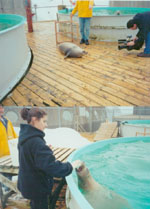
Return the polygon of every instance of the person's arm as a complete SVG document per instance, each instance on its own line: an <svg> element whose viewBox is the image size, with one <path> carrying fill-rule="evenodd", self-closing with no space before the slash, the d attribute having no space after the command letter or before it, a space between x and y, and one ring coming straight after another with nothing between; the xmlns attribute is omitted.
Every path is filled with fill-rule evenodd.
<svg viewBox="0 0 150 209"><path fill-rule="evenodd" d="M18 137L16 133L10 120L8 120L7 135L8 133L8 140L13 139Z"/></svg>
<svg viewBox="0 0 150 209"><path fill-rule="evenodd" d="M136 41L135 39L135 42L143 42L145 39L146 29L144 29L144 27L140 29L136 36L138 37Z"/></svg>
<svg viewBox="0 0 150 209"><path fill-rule="evenodd" d="M89 9L92 9L94 4L94 0L89 0Z"/></svg>
<svg viewBox="0 0 150 209"><path fill-rule="evenodd" d="M135 42L141 42L146 39L147 29L147 24L144 19L143 14L139 13L133 18L135 22L135 23L138 27L139 30L137 34L136 33L137 40L136 38Z"/></svg>
<svg viewBox="0 0 150 209"><path fill-rule="evenodd" d="M71 18L78 10L78 2L77 0L74 8L71 14L70 13Z"/></svg>
<svg viewBox="0 0 150 209"><path fill-rule="evenodd" d="M41 139L36 139L35 141L34 139L34 143L32 147L32 152L34 156L35 165L38 170L44 172L47 176L56 177L64 177L68 175L72 172L73 168L70 162L63 163L61 162L56 160L54 155L53 154L52 150L46 145L45 144Z"/></svg>

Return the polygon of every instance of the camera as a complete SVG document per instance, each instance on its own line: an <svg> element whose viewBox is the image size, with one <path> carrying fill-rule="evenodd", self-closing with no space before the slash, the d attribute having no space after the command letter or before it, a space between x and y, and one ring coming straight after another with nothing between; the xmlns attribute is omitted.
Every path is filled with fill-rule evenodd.
<svg viewBox="0 0 150 209"><path fill-rule="evenodd" d="M144 44L144 40L139 42L134 42L136 43L132 46L127 46L127 43L133 41L132 36L127 36L127 38L125 39L119 39L118 42L118 50L126 49L129 50L129 51L134 49L135 50L139 50L142 46Z"/></svg>

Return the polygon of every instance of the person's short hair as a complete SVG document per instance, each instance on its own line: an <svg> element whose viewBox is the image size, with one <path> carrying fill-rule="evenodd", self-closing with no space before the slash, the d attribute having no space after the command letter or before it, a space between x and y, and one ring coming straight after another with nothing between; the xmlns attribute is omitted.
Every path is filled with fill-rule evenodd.
<svg viewBox="0 0 150 209"><path fill-rule="evenodd" d="M127 28L132 28L133 27L135 23L133 19L130 19L127 23Z"/></svg>

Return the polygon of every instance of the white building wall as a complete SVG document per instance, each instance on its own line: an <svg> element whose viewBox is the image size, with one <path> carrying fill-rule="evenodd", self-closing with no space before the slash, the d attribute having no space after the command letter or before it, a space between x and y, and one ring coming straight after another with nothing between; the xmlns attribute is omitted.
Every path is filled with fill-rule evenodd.
<svg viewBox="0 0 150 209"><path fill-rule="evenodd" d="M126 1L122 0L110 0L109 5L109 6L114 7L135 7L146 8L150 8L150 1L142 0L144 1L138 0L131 0L133 1L129 0Z"/></svg>

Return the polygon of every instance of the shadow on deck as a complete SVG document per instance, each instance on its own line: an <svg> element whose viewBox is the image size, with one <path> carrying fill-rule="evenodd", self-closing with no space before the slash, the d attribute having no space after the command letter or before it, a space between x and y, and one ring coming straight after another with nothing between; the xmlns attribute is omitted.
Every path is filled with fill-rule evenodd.
<svg viewBox="0 0 150 209"><path fill-rule="evenodd" d="M130 105L143 106L149 106L150 102L150 58L140 58L136 57L137 51L133 51L129 52L125 50L119 51L118 52L116 43L91 41L89 46L82 45L82 47L89 53L82 58L69 58L64 60L64 56L59 51L56 45L55 38L54 23L49 22L34 23L34 32L27 35L28 43L33 51L34 57L32 66L25 78L22 81L3 102L3 105L16 105L21 106L25 105L44 106L72 106L76 105L81 106L126 106Z"/></svg>

